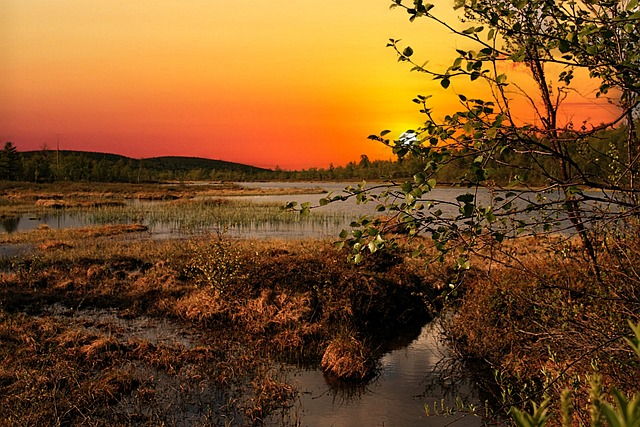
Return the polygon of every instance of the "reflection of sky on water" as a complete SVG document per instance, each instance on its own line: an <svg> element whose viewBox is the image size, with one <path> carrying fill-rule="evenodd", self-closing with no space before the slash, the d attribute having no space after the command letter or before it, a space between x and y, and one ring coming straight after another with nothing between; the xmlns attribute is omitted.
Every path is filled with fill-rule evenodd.
<svg viewBox="0 0 640 427"><path fill-rule="evenodd" d="M227 227L217 226L211 226L196 230L188 230L176 223L164 222L152 224L143 224L149 226L152 234L157 238L170 237L181 237L201 233L208 233L216 230L233 237L270 238L336 237L341 230L348 227L350 220L337 218L332 218L325 221L314 221L294 223L289 224L257 222L247 226L232 225ZM21 231L28 231L33 230L44 224L53 229L74 228L95 225L88 213L76 212L57 211L52 214L43 215L39 218L31 214L23 214L0 222L0 232L11 233Z"/></svg>
<svg viewBox="0 0 640 427"><path fill-rule="evenodd" d="M386 354L380 361L382 370L378 378L364 388L352 394L334 390L327 383L322 373L318 370L297 371L293 379L299 386L302 392L300 400L301 425L310 427L321 426L350 427L371 426L400 427L417 426L445 426L464 414L449 416L426 416L424 410L425 403L433 406L433 402L439 402L444 398L447 405L454 406L456 395L466 403L480 404L479 399L469 384L456 388L445 388L440 380L442 373L437 367L447 356L447 352L438 338L438 330L436 324L432 323L424 327L419 337L406 347ZM468 415L454 425L463 427L478 426L482 424L480 418Z"/></svg>
<svg viewBox="0 0 640 427"><path fill-rule="evenodd" d="M27 213L2 219L0 223L0 231L10 233L20 231L28 231L33 230L44 224L53 229L71 228L85 226L90 224L85 214L79 213L71 213L64 210L59 210L43 214Z"/></svg>
<svg viewBox="0 0 640 427"><path fill-rule="evenodd" d="M336 237L342 229L347 229L352 220L366 214L375 214L377 203L357 204L354 197L349 200L331 203L325 206L317 207L316 212L331 213L335 217L323 223L316 221L303 221L291 224L273 223L256 223L249 226L228 226L225 231L233 237L270 238ZM85 211L70 211L61 210L40 214L29 213L13 217L0 218L0 232L30 231L42 224L54 229L95 225L90 214ZM357 187L357 183L288 182L287 182L243 183L244 186L264 189L299 188L317 188L332 192L334 196L344 194L343 190L348 186ZM459 208L455 203L456 197L474 189L447 187L438 187L424 195L424 199L440 200L436 208L442 210L444 217L457 215ZM262 203L276 203L282 206L292 201L303 203L308 202L313 206L319 206L319 200L327 194L298 194L294 195L275 195L231 196L231 198ZM157 237L181 237L192 233L217 231L221 225L208 226L199 230L186 230L178 224L168 222L151 224L142 222L149 227L152 234ZM482 206L489 202L490 194L487 190L479 190L478 201ZM131 204L160 205L165 202L132 200ZM517 218L530 222L532 214L522 214ZM523 207L528 203L521 199L517 204ZM566 219L560 229L567 226ZM532 192L525 197L535 197ZM343 214L342 220L336 218ZM367 183L367 187L376 185Z"/></svg>

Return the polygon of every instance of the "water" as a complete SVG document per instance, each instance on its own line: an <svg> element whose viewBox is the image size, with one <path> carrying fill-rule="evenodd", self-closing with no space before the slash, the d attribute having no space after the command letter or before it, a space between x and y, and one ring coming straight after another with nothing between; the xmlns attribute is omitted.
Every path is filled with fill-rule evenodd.
<svg viewBox="0 0 640 427"><path fill-rule="evenodd" d="M188 236L193 233L203 233L219 231L233 237L248 238L286 238L284 239L335 237L354 220L365 214L374 212L373 205L356 205L353 200L341 203L336 203L316 209L309 218L303 218L298 221L268 221L260 220L227 224L215 223L215 218L208 218L203 226L186 226L181 222L184 218L157 220L150 220L151 214L145 214L144 209L161 209L169 202L138 200L128 201L129 206L140 207L141 218L132 218L126 222L138 222L149 227L150 232L154 237L163 238ZM45 226L54 229L75 228L110 223L122 222L122 218L105 219L95 214L96 210L89 208L82 210L58 210L39 213L35 211L0 220L0 232L8 233L29 231ZM316 206L323 194L247 196L229 196L234 200L282 206L293 200L303 203L308 202ZM319 184L299 183L248 183L247 187L264 188L314 188ZM340 192L346 184L333 183L323 187L330 191ZM108 207L104 210L119 209Z"/></svg>
<svg viewBox="0 0 640 427"><path fill-rule="evenodd" d="M71 212L64 210L59 210L41 214L31 213L26 213L13 217L3 218L0 224L0 231L8 233L30 231L45 225L50 228L55 229L75 228L92 225L90 220L88 220L86 213L78 212Z"/></svg>
<svg viewBox="0 0 640 427"><path fill-rule="evenodd" d="M285 367L288 382L296 384L301 396L283 419L276 414L263 425L307 427L353 427L368 426L403 427L422 426L443 427L452 424L457 427L474 427L482 425L482 418L467 411L459 411L448 415L427 415L424 408L427 404L433 413L434 402L440 412L443 399L445 407L455 408L457 398L467 406L471 404L479 406L482 400L474 385L468 378L451 375L461 372L451 368L452 359L446 346L441 339L441 330L436 320L406 336L399 338L391 350L380 358L378 375L369 383L348 386L326 378L320 369ZM225 403L222 392L205 381L193 383L186 377L168 375L159 370L141 363L135 363L128 367L130 373L143 376L154 384L155 400L140 402L135 394L120 401L116 410L130 415L144 413L152 416L153 404L164 406L164 416L170 425L195 425L207 419L209 410ZM58 319L69 322L93 335L111 337L124 342L142 342L184 349L197 347L201 337L182 328L170 320L146 317L122 318L117 309L71 309L55 303L46 312Z"/></svg>
<svg viewBox="0 0 640 427"><path fill-rule="evenodd" d="M308 427L332 426L338 427L381 426L389 427L434 426L445 426L455 422L454 426L471 427L482 425L482 418L463 410L449 415L434 415L434 402L440 411L443 398L445 407L455 408L457 398L467 406L471 404L478 406L481 401L479 394L471 380L467 378L453 383L443 370L451 361L447 348L440 340L438 322L432 322L424 326L417 338L406 346L389 352L380 359L380 375L370 383L357 388L344 388L328 383L320 370L300 370L293 375L293 381L297 383L302 392L299 406L301 425ZM425 411L425 404L432 408L428 417Z"/></svg>
<svg viewBox="0 0 640 427"><path fill-rule="evenodd" d="M299 426L333 426L337 427L374 426L454 426L470 427L483 425L482 419L466 411L458 412L448 416L436 415L427 416L424 409L426 404L434 414L434 403L442 412L442 403L447 408L455 407L457 397L466 405L472 404L478 406L485 400L469 378L451 376L450 366L454 364L445 344L440 341L438 324L432 322L422 328L418 336L398 348L383 355L379 361L379 375L367 384L348 387L331 381L318 369L292 368L289 380L297 384L301 394L298 403L292 410ZM348 228L348 217L375 213L375 203L357 205L354 199L317 208L318 211L338 212L345 215L343 221L334 221L286 224L257 223L228 229L229 234L240 237L267 238L273 237L292 238L336 236L342 228ZM37 217L32 213L13 218L6 218L0 221L0 230L6 232L25 231L37 228L41 223L53 228L66 228L93 225L87 213L59 210ZM275 203L282 205L294 200L300 203L308 202L315 206L324 194L306 195L233 196L239 200ZM442 201L443 215L457 214L459 207L451 202L458 196L469 191L462 188L437 188L428 196ZM250 183L245 185L264 189L290 187L308 188L318 186L337 195L349 184L342 183L258 183ZM154 225L151 230L155 236L175 236L182 232L179 227L167 223ZM479 197L485 203L489 201L489 193L485 190ZM138 202L160 204L164 202ZM8 256L0 250L0 255Z"/></svg>
<svg viewBox="0 0 640 427"><path fill-rule="evenodd" d="M271 203L283 206L289 202L310 203L314 207L311 217L296 222L270 221L254 221L250 223L216 224L211 221L207 224L195 227L186 227L177 220L149 221L148 217L130 219L129 222L139 222L148 226L152 235L159 238L188 236L192 233L217 231L221 231L230 236L244 238L286 238L284 239L336 237L342 229L348 229L351 222L365 215L376 215L376 203L358 204L353 196L345 201L331 203L325 206L319 206L319 200L327 194L297 194L295 195L272 195L228 196L237 201L254 202L260 204ZM0 219L0 232L30 231L44 224L53 229L80 227L108 223L98 219L88 210L61 210L43 213L28 213L14 217ZM425 196L437 203L436 208L442 211L442 218L453 217L459 213L459 206L455 198L472 190L453 187L437 187ZM346 186L357 188L358 183L280 182L243 183L244 186L263 189L300 188L321 188L335 195L341 195ZM161 209L169 202L133 200L128 204L155 209ZM478 193L478 203L486 205L490 200L489 190L481 189ZM541 217L531 218L532 214L521 213L517 218L528 223L539 221ZM560 229L569 228L570 224L566 220L560 225ZM516 202L523 208L528 202L523 199ZM533 198L535 193L529 193L524 196ZM368 189L376 184L367 184Z"/></svg>

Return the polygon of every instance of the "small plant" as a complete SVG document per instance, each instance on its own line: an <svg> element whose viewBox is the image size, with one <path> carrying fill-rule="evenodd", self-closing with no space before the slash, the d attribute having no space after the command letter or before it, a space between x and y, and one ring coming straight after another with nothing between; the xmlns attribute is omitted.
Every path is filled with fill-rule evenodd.
<svg viewBox="0 0 640 427"><path fill-rule="evenodd" d="M193 242L191 244L192 255L186 267L186 271L187 275L195 280L197 285L208 286L215 290L219 294L224 293L228 287L230 282L244 277L245 261L241 255L241 251L235 247L233 240L223 239L218 239L213 241Z"/></svg>
<svg viewBox="0 0 640 427"><path fill-rule="evenodd" d="M463 400L458 396L455 401L455 405L446 405L445 399L441 399L440 402L434 400L432 407L428 404L424 404L424 411L426 416L448 416L461 413L467 414L475 416L479 416L481 407L474 404L465 404Z"/></svg>

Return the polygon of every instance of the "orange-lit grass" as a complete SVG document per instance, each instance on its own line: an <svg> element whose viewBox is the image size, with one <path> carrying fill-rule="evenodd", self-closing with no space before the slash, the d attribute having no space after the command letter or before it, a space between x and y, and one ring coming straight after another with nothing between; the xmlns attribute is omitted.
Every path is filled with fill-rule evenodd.
<svg viewBox="0 0 640 427"><path fill-rule="evenodd" d="M0 375L0 404L9 423L30 425L69 424L115 424L128 421L152 424L171 423L192 415L193 421L207 426L234 418L239 425L264 423L290 406L297 392L279 371L283 360L309 360L318 363L334 338L347 328L362 336L374 336L376 332L400 327L398 320L425 317L424 303L417 295L430 289L424 272L398 252L390 263L368 259L364 269L348 263L345 254L336 251L328 241L267 242L208 239L160 241L127 238L126 234L101 234L89 239L86 233L57 234L34 249L32 253L12 260L0 275L0 358L4 361ZM198 263L223 263L226 269L196 268ZM189 416L190 408L202 408Z"/></svg>
<svg viewBox="0 0 640 427"><path fill-rule="evenodd" d="M18 244L22 243L39 244L42 249L51 249L57 245L65 245L72 246L68 243L75 241L82 241L85 239L90 239L123 235L134 233L144 233L149 229L145 226L140 224L116 224L112 225L107 225L62 229L52 229L45 225L35 230L20 233L0 234L0 244Z"/></svg>
<svg viewBox="0 0 640 427"><path fill-rule="evenodd" d="M325 351L322 358L321 365L324 371L339 378L342 378L350 380L361 381L372 375L375 367L375 362L372 356L371 348L351 334L347 334L335 338L330 342Z"/></svg>
<svg viewBox="0 0 640 427"><path fill-rule="evenodd" d="M523 238L498 246L488 246L473 258L471 268L464 279L462 296L445 323L445 328L457 353L467 362L487 366L497 373L502 390L512 390L503 395L506 405L524 406L530 399L541 401L542 393L558 403L561 392L566 388L572 389L577 416L585 425L589 423L588 405L590 386L589 375L597 372L603 376L605 389L614 384L632 394L640 391L640 368L630 354L623 337L629 333L628 320L637 323L640 319L640 242L637 233L622 235L612 233L601 235L598 240L601 281L595 278L579 239L560 236L548 238Z"/></svg>
<svg viewBox="0 0 640 427"><path fill-rule="evenodd" d="M127 199L154 200L165 200L188 199L198 196L204 197L259 195L274 195L319 194L325 192L322 188L317 187L307 188L256 188L235 183L199 183L195 186L188 183L155 184L151 183L136 184L130 183L93 183L71 182L39 183L28 183L0 181L0 214L11 212L24 212L24 209L32 208L39 199L41 207L49 207L54 208L84 206L91 203L95 204L120 202Z"/></svg>

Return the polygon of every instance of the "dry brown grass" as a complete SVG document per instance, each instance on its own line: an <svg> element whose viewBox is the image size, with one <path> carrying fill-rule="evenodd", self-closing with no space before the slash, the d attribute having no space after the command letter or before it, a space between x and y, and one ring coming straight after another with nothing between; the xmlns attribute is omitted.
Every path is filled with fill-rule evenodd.
<svg viewBox="0 0 640 427"><path fill-rule="evenodd" d="M326 192L320 188L280 188L266 189L245 187L236 183L218 183L191 185L187 183L156 184L98 183L62 182L37 184L33 183L3 182L0 186L0 214L7 216L31 211L34 207L40 209L79 208L93 206L120 206L128 199L149 200L188 200L197 196L204 197L255 195L277 195L320 194Z"/></svg>
<svg viewBox="0 0 640 427"><path fill-rule="evenodd" d="M599 258L602 275L601 282L595 277L585 258L585 253L577 240L557 237L550 240L528 239L507 244L490 254L486 253L474 260L475 267L468 272L464 284L465 293L446 327L458 353L470 362L488 365L499 372L501 385L512 390L507 404L521 405L529 399L540 401L542 393L557 397L564 388L570 388L575 395L580 419L588 425L588 413L582 409L587 407L590 385L587 377L597 371L602 375L606 386L617 385L628 392L638 392L640 388L637 378L640 372L630 355L623 337L629 334L628 321L638 322L640 318L640 276L636 267L640 262L640 242L636 236L617 237L612 236L601 239Z"/></svg>
<svg viewBox="0 0 640 427"><path fill-rule="evenodd" d="M199 260L232 262L242 271L224 276L224 284L219 289L196 277L209 269L191 269L196 251L208 251L208 244L183 241L160 241L126 238L129 229L104 227L63 232L53 230L34 232L39 243L32 252L5 264L6 270L0 276L0 405L8 421L16 425L85 424L113 425L122 423L171 424L193 408L209 408L213 413L199 413L197 421L204 425L211 420L236 419L238 425L260 424L275 411L284 410L295 397L295 391L274 369L284 360L320 362L328 347L346 328L373 341L384 339L384 330L395 330L406 322L426 318L425 305L418 295L430 292L422 269L399 254L394 262L370 259L367 269L347 263L346 254L335 251L329 242L267 242L229 241ZM338 373L353 377L366 376L355 365L349 370L343 356Z"/></svg>
<svg viewBox="0 0 640 427"><path fill-rule="evenodd" d="M208 325L219 319L228 317L229 308L228 302L224 301L222 297L214 292L210 289L199 289L189 293L178 300L175 306L175 310L180 316L189 321Z"/></svg>
<svg viewBox="0 0 640 427"><path fill-rule="evenodd" d="M68 249L72 247L68 244L64 242L56 240L46 240L41 244L37 246L38 249L44 251L56 249Z"/></svg>
<svg viewBox="0 0 640 427"><path fill-rule="evenodd" d="M267 289L261 292L259 297L251 299L241 306L236 308L232 314L232 320L247 324L247 330L252 333L262 333L269 329L284 327L291 325L295 326L297 323L305 321L311 313L313 309L309 292L296 295L289 295L285 293L276 294L273 290Z"/></svg>
<svg viewBox="0 0 640 427"><path fill-rule="evenodd" d="M37 199L34 206L39 208L60 209L80 208L95 207L120 206L126 206L123 201L108 200L94 201L72 201L60 199Z"/></svg>
<svg viewBox="0 0 640 427"><path fill-rule="evenodd" d="M36 230L26 232L14 233L9 234L5 233L0 234L0 244L19 244L24 243L39 244L43 245L47 242L52 242L56 241L71 246L72 241L87 239L91 239L101 237L107 237L133 233L143 233L148 231L148 227L140 224L117 224L88 227L83 227L64 229L52 229L45 224L41 224Z"/></svg>
<svg viewBox="0 0 640 427"><path fill-rule="evenodd" d="M361 381L371 376L375 368L375 364L371 349L364 345L362 341L357 339L351 335L337 337L331 341L327 347L322 358L321 365L324 371L338 378L350 380Z"/></svg>

